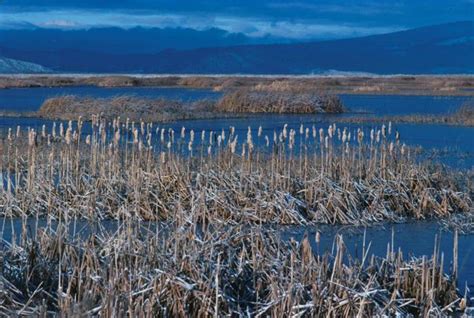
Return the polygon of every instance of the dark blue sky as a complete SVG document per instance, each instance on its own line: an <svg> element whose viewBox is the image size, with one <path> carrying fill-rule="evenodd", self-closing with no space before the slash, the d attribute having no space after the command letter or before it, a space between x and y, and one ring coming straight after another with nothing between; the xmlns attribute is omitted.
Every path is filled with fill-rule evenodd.
<svg viewBox="0 0 474 318"><path fill-rule="evenodd" d="M373 0L296 1L266 0L252 0L234 1L230 0L200 1L126 0L122 1L88 0L0 0L0 28L19 28L35 26L61 28L87 28L103 26L118 26L128 28L136 26L153 27L187 27L199 30L215 27L231 32L239 32L252 37L260 37L267 36L297 40L302 39L321 39L340 38L389 32L427 25L464 20L472 20L474 16L474 0L405 0L401 1Z"/></svg>

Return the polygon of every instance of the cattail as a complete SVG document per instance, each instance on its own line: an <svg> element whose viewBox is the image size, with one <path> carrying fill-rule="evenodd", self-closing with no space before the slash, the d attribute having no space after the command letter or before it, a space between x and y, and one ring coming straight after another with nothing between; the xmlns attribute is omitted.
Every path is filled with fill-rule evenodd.
<svg viewBox="0 0 474 318"><path fill-rule="evenodd" d="M165 129L163 128L162 127L161 132L160 139L161 143L164 143L164 137Z"/></svg>
<svg viewBox="0 0 474 318"><path fill-rule="evenodd" d="M7 139L10 141L12 141L12 129L10 128L9 127L8 132Z"/></svg>
<svg viewBox="0 0 474 318"><path fill-rule="evenodd" d="M86 144L89 145L90 145L91 140L91 136L89 135L87 135L86 138Z"/></svg>
<svg viewBox="0 0 474 318"><path fill-rule="evenodd" d="M306 128L305 131L305 139L307 140L309 137L309 128Z"/></svg>
<svg viewBox="0 0 474 318"><path fill-rule="evenodd" d="M358 138L358 143L361 144L362 144L364 136L364 132L363 131L359 129L358 133L358 137L357 140Z"/></svg>
<svg viewBox="0 0 474 318"><path fill-rule="evenodd" d="M188 144L188 151L191 152L192 152L193 148L193 143L191 140Z"/></svg>
<svg viewBox="0 0 474 318"><path fill-rule="evenodd" d="M338 140L341 140L341 131L338 127L337 132Z"/></svg>
<svg viewBox="0 0 474 318"><path fill-rule="evenodd" d="M220 134L217 139L218 147L221 147L222 140L222 136Z"/></svg>
<svg viewBox="0 0 474 318"><path fill-rule="evenodd" d="M225 141L226 137L224 129L223 128L221 132L221 137L223 143Z"/></svg>
<svg viewBox="0 0 474 318"><path fill-rule="evenodd" d="M385 140L386 136L386 126L384 125L382 125L381 129L382 133L382 136Z"/></svg>
<svg viewBox="0 0 474 318"><path fill-rule="evenodd" d="M209 145L207 151L207 152L210 157L212 150L212 145Z"/></svg>
<svg viewBox="0 0 474 318"><path fill-rule="evenodd" d="M273 140L275 144L277 144L278 138L276 131L274 129L273 136Z"/></svg>
<svg viewBox="0 0 474 318"><path fill-rule="evenodd" d="M296 132L292 129L290 129L289 140L289 148L290 150L294 148L293 147L295 142L295 136Z"/></svg>
<svg viewBox="0 0 474 318"><path fill-rule="evenodd" d="M171 149L171 145L172 145L171 141L168 141L167 144L168 151L169 150Z"/></svg>
<svg viewBox="0 0 474 318"><path fill-rule="evenodd" d="M71 142L71 130L69 127L66 131L66 134L65 139L67 145L68 143L68 146Z"/></svg>
<svg viewBox="0 0 474 318"><path fill-rule="evenodd" d="M164 164L166 163L166 152L162 151L160 156L161 158L161 163Z"/></svg>
<svg viewBox="0 0 474 318"><path fill-rule="evenodd" d="M118 145L119 143L121 134L120 133L120 129L117 129L115 133L115 136L114 141L115 145Z"/></svg>
<svg viewBox="0 0 474 318"><path fill-rule="evenodd" d="M321 234L318 230L315 235L315 241L318 245L320 242L321 238Z"/></svg>
<svg viewBox="0 0 474 318"><path fill-rule="evenodd" d="M56 122L54 122L52 126L52 136L54 140L56 137Z"/></svg>
<svg viewBox="0 0 474 318"><path fill-rule="evenodd" d="M253 149L252 132L250 127L248 127L247 138L247 143L249 147L249 152Z"/></svg>
<svg viewBox="0 0 474 318"><path fill-rule="evenodd" d="M372 128L370 132L370 138L371 142L373 142L375 135L374 129Z"/></svg>
<svg viewBox="0 0 474 318"><path fill-rule="evenodd" d="M141 135L144 136L145 132L145 124L142 120L141 122L141 126L140 124L141 128Z"/></svg>
<svg viewBox="0 0 474 318"><path fill-rule="evenodd" d="M266 134L265 136L265 139L266 147L269 147L269 138Z"/></svg>
<svg viewBox="0 0 474 318"><path fill-rule="evenodd" d="M233 154L235 153L237 144L238 137L237 135L231 143L230 142L231 153Z"/></svg>
<svg viewBox="0 0 474 318"><path fill-rule="evenodd" d="M325 148L327 148L325 149L329 148L329 139L327 135L324 139Z"/></svg>
<svg viewBox="0 0 474 318"><path fill-rule="evenodd" d="M287 126L289 125L285 124L283 128L283 138L286 139L287 137Z"/></svg>
<svg viewBox="0 0 474 318"><path fill-rule="evenodd" d="M394 143L392 142L390 142L389 148L389 152L392 156L394 148Z"/></svg>
<svg viewBox="0 0 474 318"><path fill-rule="evenodd" d="M19 138L21 135L21 128L18 124L16 132L16 138Z"/></svg>
<svg viewBox="0 0 474 318"><path fill-rule="evenodd" d="M262 129L263 131L262 126L259 126L258 131L258 137L261 137L262 133Z"/></svg>
<svg viewBox="0 0 474 318"><path fill-rule="evenodd" d="M376 134L376 142L379 143L380 142L380 138L381 132L379 129Z"/></svg>
<svg viewBox="0 0 474 318"><path fill-rule="evenodd" d="M180 135L183 140L185 137L185 127L183 126L181 130L181 134Z"/></svg>
<svg viewBox="0 0 474 318"><path fill-rule="evenodd" d="M134 138L133 143L136 144L138 143L138 135L139 133L137 129L135 129L137 128L133 129L133 136Z"/></svg>
<svg viewBox="0 0 474 318"><path fill-rule="evenodd" d="M304 128L302 123L300 126L299 132L301 136L302 135L304 134Z"/></svg>
<svg viewBox="0 0 474 318"><path fill-rule="evenodd" d="M42 138L46 138L46 127L43 123L42 128Z"/></svg>
<svg viewBox="0 0 474 318"><path fill-rule="evenodd" d="M391 135L392 129L392 123L393 122L389 121L388 128L388 135Z"/></svg>
<svg viewBox="0 0 474 318"><path fill-rule="evenodd" d="M312 128L312 133L313 139L316 139L317 135L317 131L315 125L313 125Z"/></svg>
<svg viewBox="0 0 474 318"><path fill-rule="evenodd" d="M347 133L345 127L342 133L342 141L344 144L347 140Z"/></svg>
<svg viewBox="0 0 474 318"><path fill-rule="evenodd" d="M396 136L396 141L399 141L400 139L400 135L398 131L397 130L395 134Z"/></svg>
<svg viewBox="0 0 474 318"><path fill-rule="evenodd" d="M324 141L324 130L325 129L321 128L319 130L320 143L322 144Z"/></svg>
<svg viewBox="0 0 474 318"><path fill-rule="evenodd" d="M34 130L35 129L31 129L28 134L28 142L30 147L34 146L35 144L35 140L36 134Z"/></svg>
<svg viewBox="0 0 474 318"><path fill-rule="evenodd" d="M235 128L236 127L232 126L230 128L230 135L232 135L233 136L235 132Z"/></svg>
<svg viewBox="0 0 474 318"><path fill-rule="evenodd" d="M191 130L190 133L190 142L193 143L194 141L195 135L194 130Z"/></svg>
<svg viewBox="0 0 474 318"><path fill-rule="evenodd" d="M64 136L64 130L63 123L60 123L59 132L60 137L63 138Z"/></svg>
<svg viewBox="0 0 474 318"><path fill-rule="evenodd" d="M401 154L404 155L405 155L406 150L406 146L403 142L401 149Z"/></svg>
<svg viewBox="0 0 474 318"><path fill-rule="evenodd" d="M245 145L247 144L243 143L242 146L242 157L245 157L246 152Z"/></svg>
<svg viewBox="0 0 474 318"><path fill-rule="evenodd" d="M201 135L201 142L204 143L205 137L205 130L202 130Z"/></svg>
<svg viewBox="0 0 474 318"><path fill-rule="evenodd" d="M328 128L328 134L329 138L332 138L333 136L333 127L331 124Z"/></svg>
<svg viewBox="0 0 474 318"><path fill-rule="evenodd" d="M210 131L209 138L209 144L212 145L213 145L213 131Z"/></svg>

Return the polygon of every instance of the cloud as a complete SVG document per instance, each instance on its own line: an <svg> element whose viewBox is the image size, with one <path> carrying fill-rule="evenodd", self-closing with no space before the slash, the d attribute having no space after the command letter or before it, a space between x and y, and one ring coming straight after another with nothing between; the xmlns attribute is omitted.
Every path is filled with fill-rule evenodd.
<svg viewBox="0 0 474 318"><path fill-rule="evenodd" d="M130 28L138 26L163 28L170 27L185 27L200 30L212 28L218 28L233 33L242 33L251 37L263 37L267 36L290 39L312 39L337 38L382 33L403 29L399 26L377 27L371 27L349 24L316 23L310 20L292 21L280 21L268 20L256 17L240 17L208 14L194 15L170 14L129 14L121 12L104 13L94 10L90 11L78 10L55 10L47 13L39 12L15 13L17 12L4 13L4 20L15 25L27 23L40 27L63 28L88 28L106 26L112 26Z"/></svg>

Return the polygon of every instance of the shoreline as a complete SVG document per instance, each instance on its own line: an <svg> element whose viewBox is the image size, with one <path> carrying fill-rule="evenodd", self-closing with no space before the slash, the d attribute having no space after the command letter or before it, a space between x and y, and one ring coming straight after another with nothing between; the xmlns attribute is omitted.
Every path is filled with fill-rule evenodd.
<svg viewBox="0 0 474 318"><path fill-rule="evenodd" d="M151 87L164 88L168 87L209 89L216 91L225 91L243 88L258 89L273 91L299 92L320 91L331 94L380 95L410 95L457 96L474 96L474 75L349 75L314 76L306 75L299 76L283 75L174 75L163 74L159 75L85 74L24 74L10 75L0 74L0 89L23 88L35 88L93 86L106 88L119 87Z"/></svg>

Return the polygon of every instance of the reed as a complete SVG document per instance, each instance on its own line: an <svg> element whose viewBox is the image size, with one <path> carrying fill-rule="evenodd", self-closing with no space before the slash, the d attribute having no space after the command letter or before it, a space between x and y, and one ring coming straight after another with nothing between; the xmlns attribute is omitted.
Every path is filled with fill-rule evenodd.
<svg viewBox="0 0 474 318"><path fill-rule="evenodd" d="M370 256L370 244L361 259L351 257L346 251L343 237L339 235L335 238L333 252L314 252L310 238L306 235L300 243L294 240L283 241L275 230L258 227L218 225L201 228L185 220L187 211L177 208L174 223L152 225L129 220L118 223L115 229L106 230L96 223L93 233L74 233L75 220L44 227L22 242L0 247L1 264L0 271L0 311L7 316L49 316L59 314L63 316L167 316L180 317L225 316L336 316L341 317L394 315L437 316L462 313L468 300L456 289L453 277L444 273L443 255L436 249L431 257L405 257L401 250L393 251L382 257Z"/></svg>
<svg viewBox="0 0 474 318"><path fill-rule="evenodd" d="M93 116L91 122L73 121L35 129L16 127L0 138L0 214L3 218L0 233L11 224L12 238L0 244L0 313L9 316L154 316L306 316L443 315L461 313L470 303L456 287L458 247L454 246L455 261L448 276L445 271L448 266L436 242L432 257L407 258L390 243L385 257L374 257L364 239L362 258L354 258L347 253L343 237L337 235L332 252L320 250L321 232L311 239L308 235L300 242L283 240L279 232L271 229L268 224L309 224L322 223L367 224L385 220L400 221L409 218L449 217L459 213L467 215L472 208L472 194L464 175L417 161L415 153L403 143L391 124L369 131L331 125L327 127L285 127L269 136L261 128L197 131L184 127L177 131L157 124ZM21 220L21 227L14 227L14 218ZM108 219L115 219L115 226L108 227Z"/></svg>
<svg viewBox="0 0 474 318"><path fill-rule="evenodd" d="M333 125L326 129L315 127L312 139L303 125L301 138L296 137L297 131L284 126L281 131L274 131L274 142L270 144L268 136L259 139L258 130L249 128L245 136L239 138L233 127L227 131L202 131L200 141L194 137L195 132L185 128L175 134L174 129L154 128L152 124L124 122L118 118L111 122L95 115L90 126L84 127L82 121L59 125L59 132L45 128L40 132L18 128L17 134L11 132L1 140L0 174L0 216L54 215L60 218L74 216L92 219L137 217L146 220L171 220L178 206L190 212L190 218L204 223L227 222L235 224L242 222L290 224L330 223L355 224L368 224L385 220L398 221L408 218L444 217L472 210L472 192L468 175L418 162L415 153L399 139L399 135L384 126L370 134Z"/></svg>

